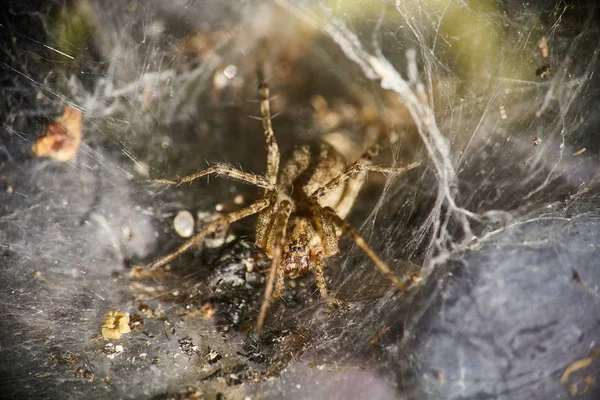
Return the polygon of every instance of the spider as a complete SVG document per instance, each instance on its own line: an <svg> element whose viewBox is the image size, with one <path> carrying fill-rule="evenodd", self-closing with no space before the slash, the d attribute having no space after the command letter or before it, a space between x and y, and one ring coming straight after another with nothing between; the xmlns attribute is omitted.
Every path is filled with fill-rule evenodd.
<svg viewBox="0 0 600 400"><path fill-rule="evenodd" d="M241 171L227 164L217 163L202 171L175 180L157 179L153 182L177 185L211 174L221 175L254 185L264 190L263 197L244 208L229 213L209 224L173 252L146 265L147 269L154 269L166 264L202 241L208 235L234 222L258 213L255 231L255 243L272 260L257 321L255 331L261 330L272 297L278 298L283 288L286 274L291 278L313 271L321 298L328 298L324 270L325 260L339 252L338 241L343 232L349 235L360 249L366 253L385 277L391 281L402 292L419 280L418 273L403 281L395 276L390 269L374 252L356 230L344 220L354 204L368 171L400 173L418 166L419 161L400 168L390 168L373 165L371 160L378 152L377 145L368 150L354 163L347 165L346 158L326 142L318 141L294 146L288 159L280 166L281 159L278 144L271 124L270 93L265 78L264 65L259 61L257 69L260 110L267 150L267 166L265 175L258 175Z"/></svg>

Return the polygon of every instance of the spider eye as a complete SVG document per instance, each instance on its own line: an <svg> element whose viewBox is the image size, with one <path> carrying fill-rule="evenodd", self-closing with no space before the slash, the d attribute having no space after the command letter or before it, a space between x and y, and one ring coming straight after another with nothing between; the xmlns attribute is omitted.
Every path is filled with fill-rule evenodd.
<svg viewBox="0 0 600 400"><path fill-rule="evenodd" d="M304 251L304 246L300 245L302 244L295 243L290 245L289 250L291 252L300 252Z"/></svg>

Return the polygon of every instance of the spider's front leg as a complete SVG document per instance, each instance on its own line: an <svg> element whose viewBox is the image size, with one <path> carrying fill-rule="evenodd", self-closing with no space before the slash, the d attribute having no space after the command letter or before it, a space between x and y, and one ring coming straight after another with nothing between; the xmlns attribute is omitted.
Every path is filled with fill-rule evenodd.
<svg viewBox="0 0 600 400"><path fill-rule="evenodd" d="M279 206L273 227L274 231L274 240L270 249L271 259L271 265L267 282L265 287L264 296L255 328L256 332L260 331L263 325L273 292L275 279L278 274L281 274L281 263L286 237L288 221L292 210L292 204L286 200L282 200ZM278 282L277 289L277 293L281 289Z"/></svg>
<svg viewBox="0 0 600 400"><path fill-rule="evenodd" d="M322 299L328 299L329 297L327 291L326 280L325 282L324 264L323 260L320 256L315 262L313 266L313 272L315 275L317 285Z"/></svg>
<svg viewBox="0 0 600 400"><path fill-rule="evenodd" d="M405 166L399 167L385 167L373 165L371 160L378 152L378 146L374 146L374 147L366 151L359 160L346 167L338 176L316 190L310 196L312 201L317 201L331 191L343 183L363 172L370 171L384 173L395 173L399 174L414 168L420 165L420 161L414 162Z"/></svg>
<svg viewBox="0 0 600 400"><path fill-rule="evenodd" d="M196 179L210 174L223 175L236 180L252 184L265 189L271 190L273 189L273 185L267 181L264 177L241 171L226 164L218 163L206 169L187 176L178 178L177 180L159 179L154 179L153 182L175 185L191 182Z"/></svg>
<svg viewBox="0 0 600 400"><path fill-rule="evenodd" d="M353 240L356 244L376 265L380 271L388 280L392 282L397 289L403 292L406 292L410 286L420 282L421 278L418 273L411 273L409 277L403 281L398 278L390 269L388 265L380 259L360 235L358 232L343 219L330 207L324 207L323 211L333 223L337 226ZM418 269L418 267L407 261L405 262L413 269Z"/></svg>
<svg viewBox="0 0 600 400"><path fill-rule="evenodd" d="M261 116L265 138L267 154L267 167L266 178L271 185L275 185L279 169L280 159L280 154L278 144L272 128L270 105L270 92L266 80L266 76L264 62L268 52L266 43L263 43L260 48L257 65L258 87L258 92Z"/></svg>

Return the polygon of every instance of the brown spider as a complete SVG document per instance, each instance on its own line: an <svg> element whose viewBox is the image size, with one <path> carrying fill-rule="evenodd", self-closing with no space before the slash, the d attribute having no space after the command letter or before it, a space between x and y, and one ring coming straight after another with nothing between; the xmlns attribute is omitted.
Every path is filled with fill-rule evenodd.
<svg viewBox="0 0 600 400"><path fill-rule="evenodd" d="M232 212L209 224L173 252L148 264L146 268L153 269L164 265L199 243L208 235L236 221L258 213L255 231L256 243L272 261L263 300L255 328L257 332L262 328L271 297L277 298L284 286L284 279L286 274L293 278L311 271L315 274L321 297L326 298L327 292L324 274L324 260L339 252L338 241L343 231L349 235L362 250L371 258L378 268L398 289L403 290L420 279L414 274L404 282L397 278L390 269L372 250L358 233L344 219L351 209L368 171L399 173L417 167L418 162L399 168L389 168L372 165L371 158L377 153L377 147L366 151L359 160L348 166L344 157L330 145L324 142L317 142L296 146L288 159L280 169L280 153L271 123L269 92L262 63L258 62L258 93L267 151L267 170L264 176L244 172L225 164L218 163L204 170L176 180L159 179L154 182L178 185L209 174L215 174L246 182L264 189L264 196L247 207Z"/></svg>

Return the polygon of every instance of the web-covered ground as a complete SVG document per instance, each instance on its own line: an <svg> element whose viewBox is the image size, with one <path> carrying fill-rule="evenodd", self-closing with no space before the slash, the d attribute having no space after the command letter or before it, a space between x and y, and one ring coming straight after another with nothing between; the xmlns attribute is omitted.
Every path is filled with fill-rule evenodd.
<svg viewBox="0 0 600 400"><path fill-rule="evenodd" d="M2 86L0 163L0 398L165 398L514 399L600 398L600 300L598 142L598 27L594 3L474 1L366 2L75 1L12 3L4 6L0 22ZM171 252L184 241L173 228L173 218L184 209L195 215L198 228L217 213L233 210L261 195L259 189L212 176L178 188L152 183L149 179L182 176L223 160L246 171L264 173L266 155L256 93L256 55L264 38L269 45L268 74L276 134L283 151L304 140L318 138L332 142L352 161L376 135L389 145L376 163L400 166L420 159L421 166L402 175L371 175L348 220L399 276L407 260L421 267L422 282L408 294L393 293L372 263L348 238L341 241L341 254L328 261L328 288L341 304L322 301L311 276L288 282L283 298L272 303L263 332L251 332L262 300L268 260L254 245L253 218L233 225L164 268L149 272L133 267ZM73 160L63 162L35 156L31 149L37 134L60 115L65 105L82 112L82 141ZM115 340L101 336L104 315L113 309L129 314L131 330Z"/></svg>

